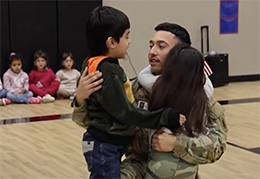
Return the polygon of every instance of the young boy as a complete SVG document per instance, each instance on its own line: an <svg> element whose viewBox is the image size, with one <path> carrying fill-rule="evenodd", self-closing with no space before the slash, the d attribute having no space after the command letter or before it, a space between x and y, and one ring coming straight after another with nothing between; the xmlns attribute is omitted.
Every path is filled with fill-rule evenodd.
<svg viewBox="0 0 260 179"><path fill-rule="evenodd" d="M88 129L83 138L83 151L90 173L90 178L107 178L120 179L120 164L122 155L125 153L127 147L132 141L134 137L135 131L134 125L148 128L157 129L164 126L172 129L177 128L185 122L185 117L181 115L178 110L167 108L156 111L150 112L146 110L136 108L134 104L134 99L129 80L123 70L118 63L118 59L126 56L127 50L131 41L129 37L130 22L127 16L122 12L114 8L106 6L102 6L95 9L91 12L87 20L86 27L86 36L89 58L87 61L88 74L98 70L102 73L104 81L103 80L102 89L94 93L89 97L87 106L90 118Z"/></svg>

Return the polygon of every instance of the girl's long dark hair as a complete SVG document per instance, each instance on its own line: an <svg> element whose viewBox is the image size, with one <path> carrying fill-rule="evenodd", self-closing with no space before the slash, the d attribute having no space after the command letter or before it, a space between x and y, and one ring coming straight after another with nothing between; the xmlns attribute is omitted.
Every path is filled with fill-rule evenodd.
<svg viewBox="0 0 260 179"><path fill-rule="evenodd" d="M203 132L203 128L208 99L205 92L203 88L205 82L204 69L204 59L201 53L197 50L185 44L177 44L169 53L166 60L164 65L162 74L155 83L153 87L151 96L149 102L149 110L155 110L159 109L163 107L169 107L179 109L183 115L185 115L187 120L185 123L185 131L182 127L180 130L189 136L194 136L199 133Z"/></svg>

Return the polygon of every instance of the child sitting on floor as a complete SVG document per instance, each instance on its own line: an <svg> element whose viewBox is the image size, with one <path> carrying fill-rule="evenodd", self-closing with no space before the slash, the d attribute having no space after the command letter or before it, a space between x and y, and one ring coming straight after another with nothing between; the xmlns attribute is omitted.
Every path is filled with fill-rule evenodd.
<svg viewBox="0 0 260 179"><path fill-rule="evenodd" d="M51 69L47 67L47 54L40 50L35 52L34 57L34 68L29 74L29 89L37 96L41 96L44 103L48 102L52 102L56 99L52 96L56 94L56 93L59 87L60 83Z"/></svg>
<svg viewBox="0 0 260 179"><path fill-rule="evenodd" d="M14 103L36 104L38 104L42 102L42 101L41 97L33 97L33 93L27 89L29 89L29 80L28 76L22 69L22 60L21 56L14 54L16 53L11 53L10 57L9 58L9 67L10 67L5 73L3 77L4 81L4 87L7 92L7 98L13 102Z"/></svg>
<svg viewBox="0 0 260 179"><path fill-rule="evenodd" d="M80 72L77 70L73 68L74 60L72 53L68 52L66 52L62 54L62 59L61 63L62 69L61 69L56 73L56 77L59 79L60 83L59 89L57 93L59 98L69 98L73 99L76 89L77 81L80 76Z"/></svg>

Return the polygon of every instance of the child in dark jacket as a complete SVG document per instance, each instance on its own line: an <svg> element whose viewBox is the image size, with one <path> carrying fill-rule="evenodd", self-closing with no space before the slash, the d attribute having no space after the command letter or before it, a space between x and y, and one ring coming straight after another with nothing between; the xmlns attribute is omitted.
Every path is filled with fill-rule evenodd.
<svg viewBox="0 0 260 179"><path fill-rule="evenodd" d="M82 144L83 146L83 151L90 173L90 178L107 178L120 179L120 164L122 155L125 153L127 147L133 140L135 133L135 129L134 125L148 128L157 129L164 126L172 129L179 128L186 120L184 116L180 115L180 111L170 108L166 108L151 112L146 110L136 108L130 82L123 69L119 64L118 59L125 58L129 45L131 41L129 37L130 30L130 23L128 17L122 12L111 7L103 6L95 9L91 12L87 20L86 27L86 35L88 51L90 55L87 61L88 73L91 73L97 70L101 71L104 81L101 89L90 96L87 107L89 112L90 119L87 131L84 135Z"/></svg>
<svg viewBox="0 0 260 179"><path fill-rule="evenodd" d="M48 102L52 102L56 99L52 96L55 95L58 90L60 83L51 69L47 67L47 58L48 60L46 53L40 50L35 52L34 57L34 68L29 74L29 89L37 96L41 96L44 103Z"/></svg>

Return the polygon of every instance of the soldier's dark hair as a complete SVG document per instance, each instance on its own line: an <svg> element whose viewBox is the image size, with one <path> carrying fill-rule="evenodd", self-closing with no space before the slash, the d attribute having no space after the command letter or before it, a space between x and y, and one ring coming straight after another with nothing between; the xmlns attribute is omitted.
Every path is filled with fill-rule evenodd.
<svg viewBox="0 0 260 179"><path fill-rule="evenodd" d="M163 22L165 23L162 23L158 25L153 29L156 31L161 31L159 30L171 32L173 34L177 37L180 41L189 45L191 45L191 41L190 36L187 30L183 27L177 24L173 23Z"/></svg>

